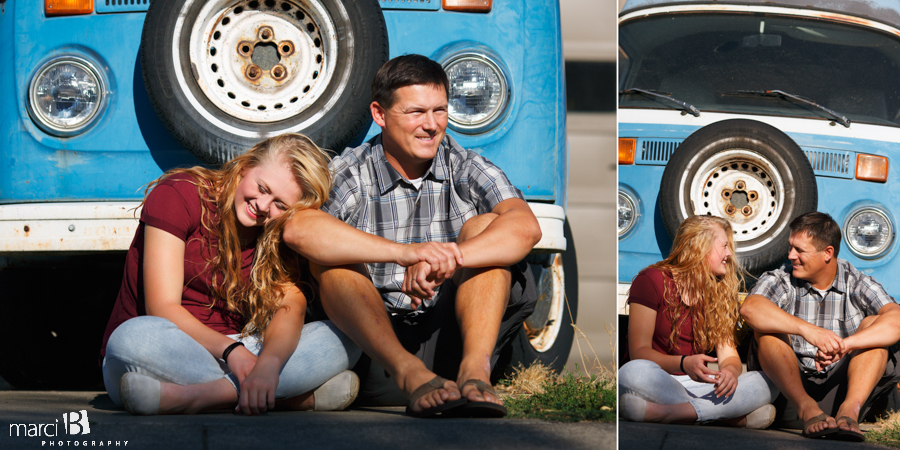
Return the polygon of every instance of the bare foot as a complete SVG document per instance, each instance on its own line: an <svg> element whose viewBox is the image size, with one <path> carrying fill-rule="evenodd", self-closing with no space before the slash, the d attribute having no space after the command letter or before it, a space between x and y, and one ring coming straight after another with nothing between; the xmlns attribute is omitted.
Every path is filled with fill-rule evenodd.
<svg viewBox="0 0 900 450"><path fill-rule="evenodd" d="M799 415L801 420L806 424L809 423L803 431L804 435L814 434L830 428L838 428L834 418L826 415L818 406L815 402L812 402L810 406L802 410ZM822 415L825 415L825 420L821 420L815 421L814 419Z"/></svg>
<svg viewBox="0 0 900 450"><path fill-rule="evenodd" d="M160 401L158 414L195 414L204 410L232 408L237 404L238 395L231 382L223 378L212 382L200 384L183 386L173 383L161 382L160 391Z"/></svg>
<svg viewBox="0 0 900 450"><path fill-rule="evenodd" d="M312 390L310 392L299 395L295 397L287 398L276 401L276 410L310 411L314 409L315 405L315 401Z"/></svg>
<svg viewBox="0 0 900 450"><path fill-rule="evenodd" d="M407 397L408 399L415 390L433 380L437 376L432 372L427 370L420 360L413 357L417 363L403 371L396 374L398 385ZM437 389L420 396L411 406L412 411L419 412L441 405L446 402L458 400L461 396L456 383L452 381L448 380L443 383L443 389Z"/></svg>
<svg viewBox="0 0 900 450"><path fill-rule="evenodd" d="M489 357L485 357L483 361L462 361L457 380L457 385L462 386L461 393L467 400L475 402L489 402L502 405L503 403L501 399L488 390L482 390L474 383L464 384L470 380L478 380L491 387L490 378L490 370Z"/></svg>
<svg viewBox="0 0 900 450"><path fill-rule="evenodd" d="M665 423L691 423L696 422L697 418L696 411L690 403L685 403L673 405L662 405L647 401L644 422Z"/></svg>
<svg viewBox="0 0 900 450"><path fill-rule="evenodd" d="M860 409L859 403L853 404L849 404L845 401L840 407L836 415L837 419L836 420L837 427L842 430L855 432L857 433L861 432L858 426L858 421Z"/></svg>

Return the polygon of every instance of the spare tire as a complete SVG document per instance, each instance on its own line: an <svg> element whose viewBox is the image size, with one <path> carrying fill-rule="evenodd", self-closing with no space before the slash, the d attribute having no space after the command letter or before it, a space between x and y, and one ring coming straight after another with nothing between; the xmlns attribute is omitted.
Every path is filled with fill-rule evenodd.
<svg viewBox="0 0 900 450"><path fill-rule="evenodd" d="M215 164L226 162L265 138L287 132L303 133L325 148L341 150L371 124L369 87L375 72L388 58L388 41L384 18L377 0L153 0L144 23L141 46L142 73L150 101L161 120L179 142L203 160Z"/></svg>
<svg viewBox="0 0 900 450"><path fill-rule="evenodd" d="M669 160L663 175L659 197L660 213L667 231L673 238L680 223L690 215L713 215L728 219L733 226L737 256L746 270L755 276L782 263L788 255L789 224L795 217L817 209L817 189L814 172L807 158L797 144L783 132L769 125L751 120L735 119L714 123L700 129L684 140Z"/></svg>

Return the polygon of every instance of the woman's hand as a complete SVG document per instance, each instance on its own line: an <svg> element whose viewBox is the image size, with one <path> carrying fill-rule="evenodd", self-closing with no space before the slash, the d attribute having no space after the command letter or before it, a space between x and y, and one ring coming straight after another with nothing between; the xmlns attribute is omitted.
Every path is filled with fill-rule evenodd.
<svg viewBox="0 0 900 450"><path fill-rule="evenodd" d="M240 383L240 390L239 401L235 411L242 412L247 415L256 415L264 413L275 407L275 395L279 380L280 367L274 358L269 358L258 362L244 381Z"/></svg>
<svg viewBox="0 0 900 450"><path fill-rule="evenodd" d="M682 364L685 373L694 381L709 383L716 383L716 378L720 373L719 371L715 371L707 367L707 363L712 362L716 362L717 358L712 357L702 354L689 355L691 356L684 357Z"/></svg>
<svg viewBox="0 0 900 450"><path fill-rule="evenodd" d="M722 369L716 377L715 382L715 392L717 398L725 397L729 397L734 394L738 384L738 377L730 370Z"/></svg>
<svg viewBox="0 0 900 450"><path fill-rule="evenodd" d="M244 381L252 371L254 369L257 362L257 356L255 355L243 346L238 346L229 354L226 362L230 370L237 378L240 385L243 386Z"/></svg>
<svg viewBox="0 0 900 450"><path fill-rule="evenodd" d="M742 365L736 348L733 342L728 342L724 343L719 343L716 347L716 355L718 359L719 373L716 378L715 382L716 384L715 391L717 398L725 397L729 397L733 395L738 385L738 378L742 372Z"/></svg>
<svg viewBox="0 0 900 450"><path fill-rule="evenodd" d="M241 381L238 405L234 410L249 415L264 413L275 406L275 396L281 370L294 352L298 344L303 326L306 306L305 295L295 286L290 286L285 291L280 306L275 312L265 332L265 344L258 358L254 357L252 366L243 380L233 366L228 365ZM229 357L229 363L238 350L246 350L242 347L234 350Z"/></svg>

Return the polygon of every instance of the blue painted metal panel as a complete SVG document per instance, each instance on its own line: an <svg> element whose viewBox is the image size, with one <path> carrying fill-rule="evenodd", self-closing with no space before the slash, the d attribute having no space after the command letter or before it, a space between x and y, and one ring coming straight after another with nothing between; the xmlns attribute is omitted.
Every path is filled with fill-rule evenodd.
<svg viewBox="0 0 900 450"><path fill-rule="evenodd" d="M6 1L0 22L0 37L14 44L0 47L0 60L15 71L0 71L0 91L5 102L0 105L0 135L4 136L0 150L0 203L141 199L143 186L169 168L202 163L173 140L152 109L143 84L138 53L144 13L106 14L46 18L38 0ZM557 0L530 0L495 3L493 11L488 14L441 11L385 10L392 57L407 53L418 53L437 58L450 47L477 44L495 53L509 70L512 95L508 113L495 129L475 136L449 131L463 145L481 153L501 167L529 199L564 203L566 184L565 94ZM78 54L96 63L110 83L109 102L96 124L84 134L68 138L51 137L34 125L27 112L26 93L30 77L49 57L65 53ZM368 136L380 131L374 124Z"/></svg>

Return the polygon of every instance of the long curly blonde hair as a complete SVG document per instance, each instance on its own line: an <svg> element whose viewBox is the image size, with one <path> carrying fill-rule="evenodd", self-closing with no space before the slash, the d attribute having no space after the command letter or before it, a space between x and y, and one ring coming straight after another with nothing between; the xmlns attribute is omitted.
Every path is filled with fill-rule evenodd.
<svg viewBox="0 0 900 450"><path fill-rule="evenodd" d="M738 296L744 280L744 271L736 257L732 228L728 220L713 216L691 216L681 223L676 233L669 257L649 267L671 274L681 298L692 300L687 309L693 324L694 351L711 352L719 344L737 345L737 326L740 318ZM732 255L727 261L725 275L717 276L712 272L708 262L708 256L713 249L716 229L724 229ZM666 310L671 320L672 330L669 337L671 349L675 349L677 334L687 317L681 317L686 304L680 304L675 292L668 292L668 282L664 291Z"/></svg>
<svg viewBox="0 0 900 450"><path fill-rule="evenodd" d="M243 154L226 163L219 169L211 169L199 166L185 169L172 169L147 186L145 196L159 182L175 174L188 174L193 178L201 199L201 225L217 244L215 254L206 264L212 267L212 291L216 298L225 300L228 310L239 313L246 324L241 334L258 333L262 338L269 321L280 306L287 286L304 283L304 260L281 243L283 227L296 211L313 208L317 209L327 201L332 184L332 177L328 165L330 157L309 138L299 134L285 134L265 139ZM301 190L300 200L275 220L270 220L257 240L250 282L245 281L241 274L241 247L234 204L236 190L243 178L243 171L266 163L275 163L288 167ZM215 214L211 213L211 205L215 206Z"/></svg>

